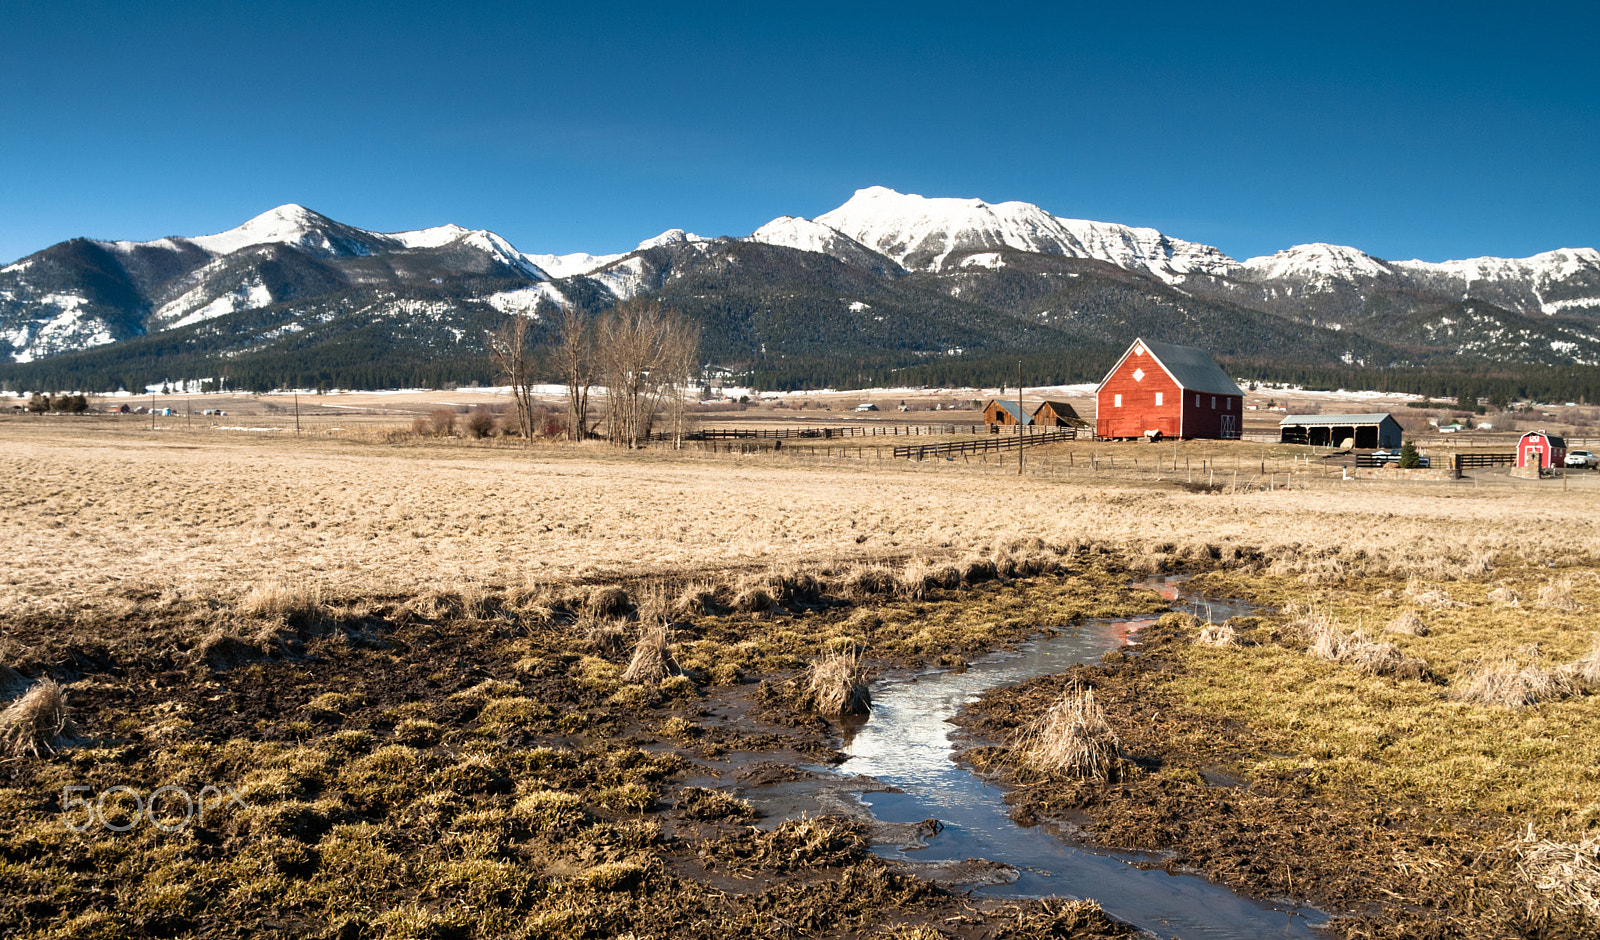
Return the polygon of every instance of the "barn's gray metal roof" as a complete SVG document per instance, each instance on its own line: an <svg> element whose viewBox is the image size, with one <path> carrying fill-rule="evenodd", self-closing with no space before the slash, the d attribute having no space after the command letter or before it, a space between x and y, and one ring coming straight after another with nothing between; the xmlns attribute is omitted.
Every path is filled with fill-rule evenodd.
<svg viewBox="0 0 1600 940"><path fill-rule="evenodd" d="M1018 420L1022 425L1031 425L1034 421L1030 414L1019 412L1018 403L1016 400L1006 400L1005 399L992 399L992 403L997 405L1010 414L1013 418Z"/></svg>
<svg viewBox="0 0 1600 940"><path fill-rule="evenodd" d="M1160 361L1180 387L1188 391L1242 396L1243 392L1217 365L1208 353L1196 348L1141 340L1144 346Z"/></svg>
<svg viewBox="0 0 1600 940"><path fill-rule="evenodd" d="M1395 421L1391 413L1372 413L1370 414L1338 414L1292 415L1284 417L1280 422L1280 426L1349 426L1381 424L1385 419Z"/></svg>

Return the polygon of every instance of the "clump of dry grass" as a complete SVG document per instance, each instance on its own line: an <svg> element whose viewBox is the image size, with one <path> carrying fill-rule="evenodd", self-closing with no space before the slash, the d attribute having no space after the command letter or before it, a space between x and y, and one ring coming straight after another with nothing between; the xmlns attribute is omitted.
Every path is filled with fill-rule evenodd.
<svg viewBox="0 0 1600 940"><path fill-rule="evenodd" d="M584 606L585 611L596 617L607 618L618 618L626 616L630 612L631 604L628 593L620 587L611 586L593 588L589 593Z"/></svg>
<svg viewBox="0 0 1600 940"><path fill-rule="evenodd" d="M862 665L862 656L859 647L826 651L810 666L803 694L803 702L805 706L821 714L836 717L846 715L870 713L871 697Z"/></svg>
<svg viewBox="0 0 1600 940"><path fill-rule="evenodd" d="M1528 831L1517 845L1519 874L1537 889L1547 893L1558 906L1581 912L1591 919L1600 920L1600 833L1585 835L1576 843L1537 839L1531 824Z"/></svg>
<svg viewBox="0 0 1600 940"><path fill-rule="evenodd" d="M1427 636L1431 630L1414 610L1408 610L1388 622L1384 628L1384 632L1416 636Z"/></svg>
<svg viewBox="0 0 1600 940"><path fill-rule="evenodd" d="M320 610L323 600L319 588L273 582L262 582L253 586L236 605L236 612L245 617L263 619L289 620L313 615Z"/></svg>
<svg viewBox="0 0 1600 940"><path fill-rule="evenodd" d="M1408 657L1392 644L1374 641L1360 631L1347 632L1331 619L1326 619L1310 631L1308 652L1314 657L1348 666L1365 675L1373 676L1428 680L1434 677L1427 663L1420 658Z"/></svg>
<svg viewBox="0 0 1600 940"><path fill-rule="evenodd" d="M1514 607L1520 606L1521 596L1518 592L1507 586L1502 586L1494 589L1487 594L1487 600L1493 603Z"/></svg>
<svg viewBox="0 0 1600 940"><path fill-rule="evenodd" d="M667 623L659 622L642 628L631 659L621 678L624 683L655 685L678 670L668 649L670 631Z"/></svg>
<svg viewBox="0 0 1600 940"><path fill-rule="evenodd" d="M66 743L72 731L64 690L55 680L45 679L36 683L0 713L0 752L11 757L35 756L53 752Z"/></svg>
<svg viewBox="0 0 1600 940"><path fill-rule="evenodd" d="M837 585L837 589L848 598L855 600L865 599L874 596L894 593L900 581L894 572L880 565L854 566L842 576Z"/></svg>
<svg viewBox="0 0 1600 940"><path fill-rule="evenodd" d="M1018 747L1022 762L1036 770L1110 782L1120 777L1120 740L1107 721L1103 710L1095 700L1092 689L1074 685L1067 689L1062 698L1024 732Z"/></svg>
<svg viewBox="0 0 1600 940"><path fill-rule="evenodd" d="M1408 580L1405 595L1419 606L1437 609L1465 608L1469 605L1455 600L1442 588L1430 587L1419 579L1413 578Z"/></svg>
<svg viewBox="0 0 1600 940"><path fill-rule="evenodd" d="M593 620L588 623L584 638L584 647L597 656L608 657L619 655L625 649L627 632L621 621L613 620Z"/></svg>
<svg viewBox="0 0 1600 940"><path fill-rule="evenodd" d="M1482 658L1466 670L1467 678L1455 691L1454 698L1469 703L1514 708L1570 697L1577 689L1573 679L1559 671L1551 670L1512 655Z"/></svg>
<svg viewBox="0 0 1600 940"><path fill-rule="evenodd" d="M745 586L734 596L731 606L734 611L741 613L752 613L770 610L778 605L778 600L766 584L750 584Z"/></svg>
<svg viewBox="0 0 1600 940"><path fill-rule="evenodd" d="M714 613L718 606L717 592L709 583L697 581L685 585L672 603L672 613L681 616L705 615Z"/></svg>
<svg viewBox="0 0 1600 940"><path fill-rule="evenodd" d="M907 565L898 577L898 594L903 598L910 600L920 600L927 596L928 592L934 589L950 589L959 587L962 580L962 573L955 565L946 563L936 564L925 561L918 561Z"/></svg>
<svg viewBox="0 0 1600 940"><path fill-rule="evenodd" d="M1226 622L1222 623L1206 623L1200 630L1195 639L1196 644L1214 647L1233 647L1241 644L1235 626Z"/></svg>
<svg viewBox="0 0 1600 940"><path fill-rule="evenodd" d="M1572 593L1573 583L1572 578L1564 578L1557 580L1552 580L1540 588L1536 604L1538 608L1571 611L1583 610L1582 605L1577 602Z"/></svg>
<svg viewBox="0 0 1600 940"><path fill-rule="evenodd" d="M1589 652L1579 659L1559 667L1561 672L1582 688L1594 691L1600 691L1600 634L1596 634Z"/></svg>

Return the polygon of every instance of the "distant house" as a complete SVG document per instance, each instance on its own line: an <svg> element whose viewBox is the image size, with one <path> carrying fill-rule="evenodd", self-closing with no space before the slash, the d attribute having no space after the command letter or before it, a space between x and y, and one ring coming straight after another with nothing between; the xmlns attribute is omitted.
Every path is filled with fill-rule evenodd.
<svg viewBox="0 0 1600 940"><path fill-rule="evenodd" d="M1137 339L1104 379L1097 390L1096 436L1109 439L1130 439L1148 435L1179 438L1236 439L1240 437L1243 392L1204 351L1194 348Z"/></svg>
<svg viewBox="0 0 1600 940"><path fill-rule="evenodd" d="M1397 448L1401 446L1403 431L1397 420L1389 413L1366 414L1291 415L1280 420L1280 441L1284 443L1305 444L1316 446L1347 446L1362 449Z"/></svg>
<svg viewBox="0 0 1600 940"><path fill-rule="evenodd" d="M1088 424L1069 403L1058 401L1043 401L1032 413L1033 424L1042 427L1055 427L1088 428Z"/></svg>
<svg viewBox="0 0 1600 940"><path fill-rule="evenodd" d="M1519 440L1516 453L1516 466L1543 469L1564 466L1566 451L1564 438L1539 430L1525 433Z"/></svg>
<svg viewBox="0 0 1600 940"><path fill-rule="evenodd" d="M1007 426L1015 426L1019 423L1024 426L1031 426L1034 420L1032 416L1020 410L1018 401L1014 400L991 399L983 409L984 421L992 427Z"/></svg>

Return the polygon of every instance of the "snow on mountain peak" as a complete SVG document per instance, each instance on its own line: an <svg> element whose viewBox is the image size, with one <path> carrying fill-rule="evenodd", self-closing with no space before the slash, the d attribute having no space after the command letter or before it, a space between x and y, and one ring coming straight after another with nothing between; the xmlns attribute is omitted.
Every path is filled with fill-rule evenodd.
<svg viewBox="0 0 1600 940"><path fill-rule="evenodd" d="M298 204L290 203L269 210L230 230L212 235L193 237L188 240L206 250L218 254L228 254L253 245L276 243L296 245L325 250L333 250L325 230L337 225L332 220Z"/></svg>
<svg viewBox="0 0 1600 940"><path fill-rule="evenodd" d="M993 204L974 198L929 198L899 193L886 187L876 186L857 191L846 203L814 220L907 265L940 271L952 252L1002 248L1105 261L1131 270L1142 271L1172 282L1192 273L1222 274L1238 267L1232 259L1213 247L1171 238L1154 229L1056 217L1034 204L1016 201Z"/></svg>
<svg viewBox="0 0 1600 940"><path fill-rule="evenodd" d="M1347 280L1358 277L1379 277L1394 274L1393 270L1373 257L1355 248L1324 243L1311 243L1291 247L1269 256L1250 258L1242 264L1252 279L1306 278L1319 283L1334 280Z"/></svg>
<svg viewBox="0 0 1600 940"><path fill-rule="evenodd" d="M642 251L657 247L690 242L705 241L699 236L679 228L672 228L655 237L640 242L636 250Z"/></svg>

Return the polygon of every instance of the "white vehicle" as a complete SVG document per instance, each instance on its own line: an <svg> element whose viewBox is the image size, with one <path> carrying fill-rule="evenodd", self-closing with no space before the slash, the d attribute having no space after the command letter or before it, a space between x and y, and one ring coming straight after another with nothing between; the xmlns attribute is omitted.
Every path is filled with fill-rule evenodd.
<svg viewBox="0 0 1600 940"><path fill-rule="evenodd" d="M1568 450L1565 457L1564 465L1569 468L1596 468L1600 463L1600 457L1588 450Z"/></svg>

